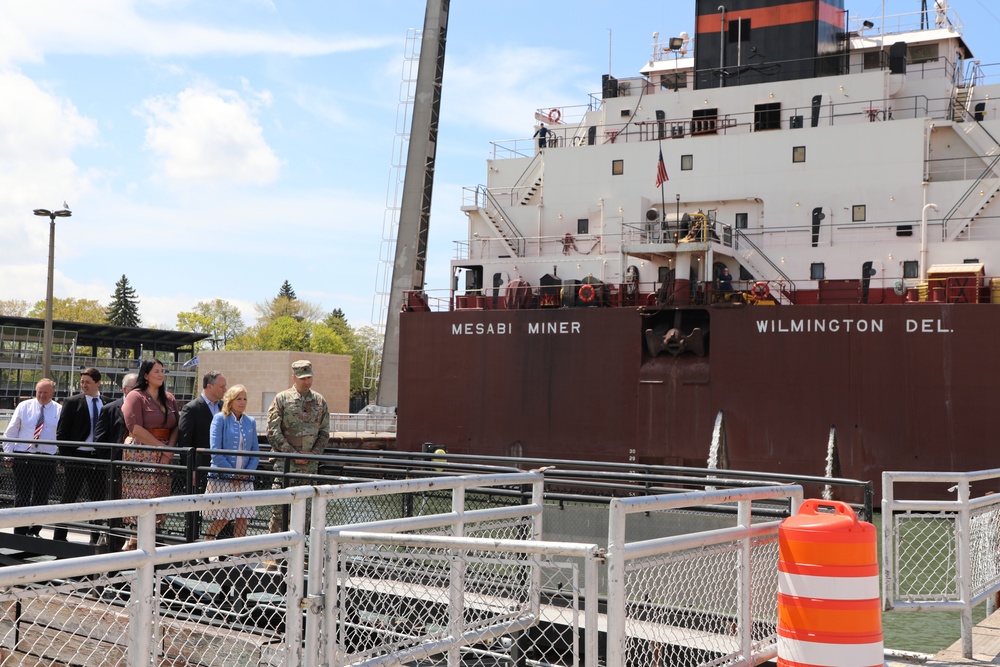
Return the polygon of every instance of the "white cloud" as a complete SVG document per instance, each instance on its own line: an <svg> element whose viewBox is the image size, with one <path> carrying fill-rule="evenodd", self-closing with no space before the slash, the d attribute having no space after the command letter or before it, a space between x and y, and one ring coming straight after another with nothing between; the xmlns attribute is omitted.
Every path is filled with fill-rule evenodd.
<svg viewBox="0 0 1000 667"><path fill-rule="evenodd" d="M565 89L566 82L572 80L573 76L590 71L575 60L575 56L567 52L549 48L498 48L474 57L452 60L446 67L447 87L442 98L442 113L449 123L467 125L477 128L487 127L503 131L513 136L530 136L534 129L530 125L533 114L540 104L562 104L567 100L579 100L579 91Z"/></svg>
<svg viewBox="0 0 1000 667"><path fill-rule="evenodd" d="M5 2L0 17L0 64L23 61L40 62L48 52L99 55L133 53L157 56L198 56L212 54L244 55L254 53L281 54L295 56L313 56L380 48L396 41L377 38L345 37L318 38L282 30L266 29L262 30L230 29L208 27L189 22L146 18L138 13L136 0L33 0Z"/></svg>
<svg viewBox="0 0 1000 667"><path fill-rule="evenodd" d="M249 102L234 91L188 88L175 97L161 97L145 100L140 111L147 123L146 148L152 151L158 160L158 172L171 181L230 182L262 185L274 182L279 176L280 161L264 138L262 129L256 118L258 105L270 103L269 93L254 95Z"/></svg>
<svg viewBox="0 0 1000 667"><path fill-rule="evenodd" d="M30 215L33 208L60 208L64 200L73 202L90 188L87 177L80 173L70 156L77 147L96 143L98 135L95 122L82 116L72 103L51 93L18 72L0 70L0 98L6 101L0 105L0 198L0 236L8 247L18 248L19 255L28 256L46 252L47 239L41 219Z"/></svg>

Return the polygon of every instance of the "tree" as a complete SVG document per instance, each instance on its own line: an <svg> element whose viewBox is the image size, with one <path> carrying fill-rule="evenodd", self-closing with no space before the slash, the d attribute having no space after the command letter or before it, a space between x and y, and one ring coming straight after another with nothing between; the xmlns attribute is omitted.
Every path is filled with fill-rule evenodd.
<svg viewBox="0 0 1000 667"><path fill-rule="evenodd" d="M97 300L69 298L53 298L53 320L83 323L106 324L107 320L105 308ZM45 318L46 300L37 301L28 314L28 317L39 318Z"/></svg>
<svg viewBox="0 0 1000 667"><path fill-rule="evenodd" d="M338 334L348 347L353 347L354 332L348 323L342 309L335 309L324 319L323 324L331 329Z"/></svg>
<svg viewBox="0 0 1000 667"><path fill-rule="evenodd" d="M278 297L281 298L286 298L290 300L294 300L297 298L295 293L293 289L288 280L285 280L279 290Z"/></svg>
<svg viewBox="0 0 1000 667"><path fill-rule="evenodd" d="M347 344L339 334L332 328L323 323L314 323L312 326L309 339L309 350L315 352L329 354L350 355L351 351Z"/></svg>
<svg viewBox="0 0 1000 667"><path fill-rule="evenodd" d="M28 303L26 300L14 299L8 299L4 300L0 299L0 315L4 316L19 317L25 317L28 311Z"/></svg>
<svg viewBox="0 0 1000 667"><path fill-rule="evenodd" d="M281 317L290 317L301 322L314 322L322 320L323 316L321 307L315 304L292 297L279 295L254 306L258 316L258 325L265 325Z"/></svg>
<svg viewBox="0 0 1000 667"><path fill-rule="evenodd" d="M291 317L283 316L265 324L258 324L250 329L243 335L233 340L227 349L248 350L279 350L304 351L309 349L310 325L299 321Z"/></svg>
<svg viewBox="0 0 1000 667"><path fill-rule="evenodd" d="M127 277L123 274L120 280L116 282L115 290L112 296L112 300L107 309L106 313L108 323L116 326L137 327L141 325L141 318L138 309L139 301L136 293L129 283Z"/></svg>
<svg viewBox="0 0 1000 667"><path fill-rule="evenodd" d="M201 342L203 349L225 349L229 342L245 333L246 329L239 309L235 306L222 299L217 298L207 302L198 302L192 311L181 312L177 314L177 330L208 333L210 338Z"/></svg>

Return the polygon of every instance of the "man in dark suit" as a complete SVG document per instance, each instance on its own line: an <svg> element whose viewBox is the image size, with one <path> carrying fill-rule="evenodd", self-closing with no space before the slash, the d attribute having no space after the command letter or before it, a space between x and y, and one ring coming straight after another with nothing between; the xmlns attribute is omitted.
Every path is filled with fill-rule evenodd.
<svg viewBox="0 0 1000 667"><path fill-rule="evenodd" d="M203 391L201 395L188 403L181 409L179 419L177 447L188 449L187 453L182 455L182 461L185 465L196 449L210 449L210 429L213 417L220 411L222 399L227 389L227 379L218 371L209 371L203 377ZM196 493L204 493L207 480L205 474L196 475ZM211 465L211 459L208 453L203 452L198 455L197 466L201 467Z"/></svg>
<svg viewBox="0 0 1000 667"><path fill-rule="evenodd" d="M137 373L128 373L122 380L123 397L103 406L99 415L95 436L98 443L123 443L128 434L128 430L123 416L122 409L124 398L134 387L138 379ZM111 450L112 458L120 459L120 450Z"/></svg>
<svg viewBox="0 0 1000 667"><path fill-rule="evenodd" d="M97 462L109 458L106 448L99 451L94 446L99 414L104 402L100 394L101 373L95 368L89 367L82 371L80 377L80 393L71 396L63 401L63 409L60 414L56 429L56 439L64 443L59 445L59 455L75 457L75 461L65 463L65 480L61 504L75 503L85 487L86 500L98 501L106 498L107 467ZM56 528L53 535L56 540L67 540L67 529ZM91 543L96 543L99 535L92 532Z"/></svg>

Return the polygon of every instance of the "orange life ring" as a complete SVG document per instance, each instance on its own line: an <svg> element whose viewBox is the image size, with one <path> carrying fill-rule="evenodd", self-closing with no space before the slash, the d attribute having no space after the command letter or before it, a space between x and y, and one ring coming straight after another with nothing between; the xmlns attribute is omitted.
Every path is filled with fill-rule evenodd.
<svg viewBox="0 0 1000 667"><path fill-rule="evenodd" d="M561 118L561 112L558 108L554 108L549 111L548 118L551 123L558 123Z"/></svg>
<svg viewBox="0 0 1000 667"><path fill-rule="evenodd" d="M584 303L592 303L596 296L596 288L591 284L584 284L579 288L578 293L579 299Z"/></svg>
<svg viewBox="0 0 1000 667"><path fill-rule="evenodd" d="M762 300L770 297L770 290L767 282L763 281L757 281L752 287L751 294L757 299Z"/></svg>

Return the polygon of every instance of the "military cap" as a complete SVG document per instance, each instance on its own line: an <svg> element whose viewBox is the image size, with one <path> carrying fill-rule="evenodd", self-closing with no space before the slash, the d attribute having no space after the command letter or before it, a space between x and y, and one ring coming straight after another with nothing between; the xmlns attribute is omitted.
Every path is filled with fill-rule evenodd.
<svg viewBox="0 0 1000 667"><path fill-rule="evenodd" d="M292 363L292 370L295 377L298 378L312 377L313 375L312 365L310 361L306 360L300 360Z"/></svg>

